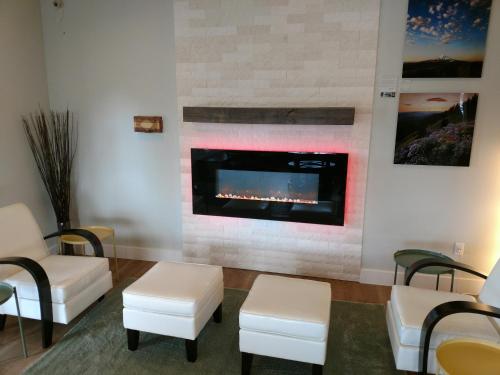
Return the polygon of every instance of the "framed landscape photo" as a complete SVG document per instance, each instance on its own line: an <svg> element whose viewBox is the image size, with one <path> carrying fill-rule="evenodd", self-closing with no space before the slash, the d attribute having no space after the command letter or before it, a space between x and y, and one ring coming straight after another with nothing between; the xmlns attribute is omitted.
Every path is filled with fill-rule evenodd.
<svg viewBox="0 0 500 375"><path fill-rule="evenodd" d="M406 28L406 35L403 60L403 78L480 78L482 74L482 69L485 53L487 34L492 0L409 0Z"/></svg>
<svg viewBox="0 0 500 375"><path fill-rule="evenodd" d="M478 98L478 93L402 93L400 96L394 159L394 164L432 165L451 166L469 166Z"/></svg>

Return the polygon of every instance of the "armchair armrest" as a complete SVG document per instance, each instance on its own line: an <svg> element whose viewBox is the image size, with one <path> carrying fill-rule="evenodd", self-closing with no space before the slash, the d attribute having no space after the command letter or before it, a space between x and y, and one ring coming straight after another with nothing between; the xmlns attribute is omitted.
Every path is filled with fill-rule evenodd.
<svg viewBox="0 0 500 375"><path fill-rule="evenodd" d="M82 229L65 229L61 231L55 232L44 237L45 240L50 238L57 237L67 234L76 235L80 236L86 239L92 246L96 257L104 257L103 249L102 244L98 237L95 234L88 230Z"/></svg>
<svg viewBox="0 0 500 375"><path fill-rule="evenodd" d="M500 309L493 306L488 305L475 302L461 301L453 301L445 303L439 305L429 312L424 321L422 328L420 340L419 365L419 374L426 375L427 371L429 349L431 334L436 324L445 317L453 314L462 313L470 313L488 316L496 318L500 318Z"/></svg>
<svg viewBox="0 0 500 375"><path fill-rule="evenodd" d="M0 264L4 264L15 265L23 268L30 273L32 277L33 277L37 287L39 298L40 309L42 329L42 344L45 349L52 344L53 320L52 301L50 283L47 275L44 269L35 261L29 258L23 257L7 257L5 258L0 258Z"/></svg>
<svg viewBox="0 0 500 375"><path fill-rule="evenodd" d="M443 259L427 258L416 262L407 269L405 273L405 285L410 285L411 280L415 273L424 268L432 266L442 266L442 267L454 269L466 272L472 274L481 278L485 279L488 277L476 269L470 266L463 263L456 262L452 260Z"/></svg>

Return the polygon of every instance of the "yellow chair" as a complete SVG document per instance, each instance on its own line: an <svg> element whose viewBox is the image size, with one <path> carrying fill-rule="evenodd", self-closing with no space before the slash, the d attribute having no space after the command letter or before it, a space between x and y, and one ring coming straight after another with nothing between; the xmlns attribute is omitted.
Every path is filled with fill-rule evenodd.
<svg viewBox="0 0 500 375"><path fill-rule="evenodd" d="M115 240L115 232L113 228L105 226L82 226L81 229L85 229L91 232L97 236L101 242L107 238L111 237L113 246L113 253L115 264L115 269L117 280L119 280L119 275L117 258ZM69 235L64 235L60 236L59 251L61 253L63 243L72 245L81 246L83 250L83 255L85 255L85 245L89 243L86 239L80 236L71 234Z"/></svg>
<svg viewBox="0 0 500 375"><path fill-rule="evenodd" d="M453 339L442 342L436 350L436 365L437 369L436 373L440 375L496 375L500 374L500 344L488 341L475 339Z"/></svg>

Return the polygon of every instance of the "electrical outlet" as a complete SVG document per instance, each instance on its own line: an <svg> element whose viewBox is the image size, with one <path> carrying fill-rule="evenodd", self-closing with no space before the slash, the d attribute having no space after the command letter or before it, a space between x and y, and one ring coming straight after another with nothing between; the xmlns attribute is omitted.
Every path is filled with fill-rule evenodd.
<svg viewBox="0 0 500 375"><path fill-rule="evenodd" d="M457 257L463 257L465 249L465 243L461 242L455 242L454 244L453 251L453 255Z"/></svg>

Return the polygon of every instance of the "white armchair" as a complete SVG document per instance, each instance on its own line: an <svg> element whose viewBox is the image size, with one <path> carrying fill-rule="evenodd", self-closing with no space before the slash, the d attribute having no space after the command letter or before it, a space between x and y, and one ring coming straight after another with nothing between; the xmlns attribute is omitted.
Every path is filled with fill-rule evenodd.
<svg viewBox="0 0 500 375"><path fill-rule="evenodd" d="M399 370L416 371L420 374L435 373L435 350L441 342L448 339L468 337L500 342L500 259L497 263L488 277L464 264L447 260L424 259L412 265L407 271L405 277L405 286L399 285L393 285L390 301L387 302L386 317L389 335L396 365ZM422 289L408 286L413 276L418 270L431 266L443 266L470 273L486 280L478 298L464 294Z"/></svg>
<svg viewBox="0 0 500 375"><path fill-rule="evenodd" d="M106 292L112 288L112 280L108 259L103 257L102 245L96 236L87 231L76 229L59 232L45 237L45 239L68 233L77 234L87 239L93 245L96 257L50 255L39 227L28 208L22 203L0 208L0 281L4 281L16 287L18 293L21 316L42 321L42 343L44 348L50 346L52 342L53 322L67 324L95 301L103 297ZM16 306L12 300L0 306L0 331L4 327L6 315L17 315Z"/></svg>

